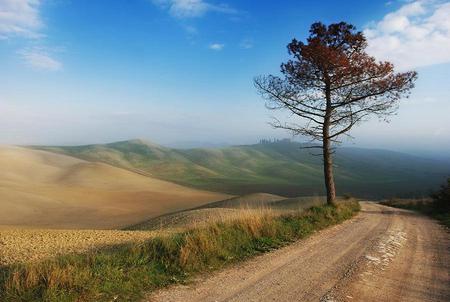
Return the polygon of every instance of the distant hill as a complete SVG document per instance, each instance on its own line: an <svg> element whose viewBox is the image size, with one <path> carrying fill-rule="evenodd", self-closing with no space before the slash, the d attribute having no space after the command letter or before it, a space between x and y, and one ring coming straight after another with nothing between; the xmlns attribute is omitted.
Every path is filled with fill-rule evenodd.
<svg viewBox="0 0 450 302"><path fill-rule="evenodd" d="M305 149L303 144L286 141L210 149L205 148L185 149L173 149L142 140L131 140L101 145L69 146L41 146L33 148L62 153L91 161L100 161L166 180L193 187L240 195L249 193L264 192L286 196L304 196L324 193L323 188L321 157L311 155L317 150ZM350 193L362 197L378 198L392 196L406 196L426 194L432 189L437 187L450 173L450 164L443 162L392 151L354 148L338 148L335 157L335 172L338 194Z"/></svg>

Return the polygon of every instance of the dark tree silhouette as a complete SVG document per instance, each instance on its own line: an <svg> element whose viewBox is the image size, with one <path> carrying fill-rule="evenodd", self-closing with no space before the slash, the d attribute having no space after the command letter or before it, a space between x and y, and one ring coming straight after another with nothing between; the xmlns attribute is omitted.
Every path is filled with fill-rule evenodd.
<svg viewBox="0 0 450 302"><path fill-rule="evenodd" d="M432 193L431 196L433 200L433 210L441 214L447 213L450 212L450 178L448 178L446 183L441 186L440 190L437 191Z"/></svg>
<svg viewBox="0 0 450 302"><path fill-rule="evenodd" d="M254 83L258 91L266 101L266 106L271 110L286 109L293 115L301 119L303 123L283 123L276 119L271 125L275 127L290 130L295 135L302 135L310 137L312 141L322 142L320 146L311 146L321 148L323 157L325 182L327 193L327 202L334 205L336 194L333 173L332 155L334 143L338 143L338 137L347 133L351 128L371 115L383 117L396 113L398 102L403 96L408 96L417 77L417 73L413 71L395 74L393 64L389 62L377 62L375 58L366 53L367 42L362 32L356 30L353 25L343 22L327 26L321 23L313 23L306 44L295 39L287 47L292 58L281 65L282 77L272 75L256 77Z"/></svg>

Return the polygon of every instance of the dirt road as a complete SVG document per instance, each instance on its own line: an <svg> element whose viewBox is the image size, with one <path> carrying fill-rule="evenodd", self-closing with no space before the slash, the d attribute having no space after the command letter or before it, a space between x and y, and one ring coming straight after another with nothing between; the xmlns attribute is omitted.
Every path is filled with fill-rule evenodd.
<svg viewBox="0 0 450 302"><path fill-rule="evenodd" d="M188 285L180 285L154 293L146 299L150 301L338 301L450 301L450 234L444 228L428 218L407 211L385 207L377 204L363 203L361 213L353 219L342 224L323 231L316 235L282 249L255 258L249 261L199 279Z"/></svg>

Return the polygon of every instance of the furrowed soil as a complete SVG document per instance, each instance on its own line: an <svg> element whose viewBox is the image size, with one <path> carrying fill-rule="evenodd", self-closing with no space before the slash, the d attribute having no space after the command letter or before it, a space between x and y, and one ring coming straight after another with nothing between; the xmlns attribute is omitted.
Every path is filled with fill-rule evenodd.
<svg viewBox="0 0 450 302"><path fill-rule="evenodd" d="M0 266L16 263L37 261L56 256L71 253L80 253L95 249L101 248L106 246L126 243L131 242L140 242L154 237L157 233L149 231L130 231L108 230L67 230L11 229L0 229Z"/></svg>

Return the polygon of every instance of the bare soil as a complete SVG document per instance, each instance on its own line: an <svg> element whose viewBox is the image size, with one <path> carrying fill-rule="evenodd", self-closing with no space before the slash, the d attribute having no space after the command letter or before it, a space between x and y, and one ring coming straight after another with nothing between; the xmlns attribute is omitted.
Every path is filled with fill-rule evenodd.
<svg viewBox="0 0 450 302"><path fill-rule="evenodd" d="M364 202L362 206L362 211L357 217L340 225L325 230L307 239L208 276L204 276L187 285L179 285L153 293L146 298L147 301L330 301L450 301L450 236L448 230L434 221L406 210L395 209L372 203Z"/></svg>

